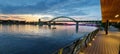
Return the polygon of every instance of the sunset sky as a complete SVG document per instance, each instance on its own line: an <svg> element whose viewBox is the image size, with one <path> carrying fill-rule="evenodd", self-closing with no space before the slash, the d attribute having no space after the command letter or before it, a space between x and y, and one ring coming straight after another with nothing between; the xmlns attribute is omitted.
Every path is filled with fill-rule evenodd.
<svg viewBox="0 0 120 54"><path fill-rule="evenodd" d="M77 20L101 20L101 11L100 0L0 0L0 19L5 20L19 20L32 21L36 21L40 18L42 20L49 20L55 17L60 16L68 16L76 19Z"/></svg>

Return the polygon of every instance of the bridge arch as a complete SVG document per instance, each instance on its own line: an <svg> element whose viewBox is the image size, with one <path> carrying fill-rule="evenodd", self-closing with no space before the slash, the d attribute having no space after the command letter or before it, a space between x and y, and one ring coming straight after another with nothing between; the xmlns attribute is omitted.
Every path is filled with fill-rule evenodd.
<svg viewBox="0 0 120 54"><path fill-rule="evenodd" d="M49 21L50 22L51 22L57 19L62 18L66 18L72 20L74 22L76 22L76 20L72 18L64 16L58 16L60 17L56 17Z"/></svg>
<svg viewBox="0 0 120 54"><path fill-rule="evenodd" d="M77 21L74 19L69 17L63 16L58 16L60 17L56 17L54 18L49 21L48 20L48 25L50 29L51 27L51 22L55 22L53 21L60 18L66 18L72 20L74 22L76 22L76 34L78 32L79 28L79 21Z"/></svg>

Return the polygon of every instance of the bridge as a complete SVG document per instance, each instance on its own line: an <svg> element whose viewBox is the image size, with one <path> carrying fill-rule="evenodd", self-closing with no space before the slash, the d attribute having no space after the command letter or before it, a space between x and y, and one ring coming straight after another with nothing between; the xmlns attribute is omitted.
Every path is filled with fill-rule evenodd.
<svg viewBox="0 0 120 54"><path fill-rule="evenodd" d="M49 21L46 22L80 22L92 23L96 23L97 24L102 22L100 21L95 20L91 21L86 21L88 20L85 21L81 20L83 21L79 21L69 17L63 16L58 16L60 17L56 17L52 19ZM71 19L69 20L62 20L54 21L57 19L65 19L63 18ZM71 20L72 21L70 21L70 20Z"/></svg>
<svg viewBox="0 0 120 54"><path fill-rule="evenodd" d="M64 16L58 16L60 17L56 17L52 19L49 21L48 22L48 26L51 27L51 23L52 21L54 25L55 23L56 22L75 22L76 24L76 32L78 32L79 28L79 22L88 22L88 23L92 22L93 23L97 23L97 24L101 22L97 21L78 21L73 18ZM70 21L67 20L55 21L57 19L64 19L65 18L72 20Z"/></svg>
<svg viewBox="0 0 120 54"><path fill-rule="evenodd" d="M55 22L75 22L76 24L76 32L78 32L79 28L79 22L72 18L64 16L58 16L60 17L56 17L49 21L48 22L48 26L51 27L51 22L54 22L55 25ZM60 19L61 18L66 18L71 20L73 21L55 21L53 20Z"/></svg>
<svg viewBox="0 0 120 54"><path fill-rule="evenodd" d="M50 22L51 22L57 19L62 18L66 18L72 20L72 22L78 22L74 19L69 17L63 16L58 16L60 17L56 17L49 21ZM66 21L60 21L63 22L68 22Z"/></svg>

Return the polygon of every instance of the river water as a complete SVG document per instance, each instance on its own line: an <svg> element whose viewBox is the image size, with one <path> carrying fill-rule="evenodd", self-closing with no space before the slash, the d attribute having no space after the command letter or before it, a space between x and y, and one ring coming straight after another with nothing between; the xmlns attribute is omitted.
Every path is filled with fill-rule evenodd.
<svg viewBox="0 0 120 54"><path fill-rule="evenodd" d="M63 25L59 26L61 25L53 26L52 25L51 30L47 25L42 26L34 25L1 25L0 23L0 54L50 54L59 49L62 47L63 47L67 44L68 44L81 37L90 32L91 32L96 29L96 27L84 26L79 26L79 29L77 33L76 32L75 25L67 26L69 25ZM56 27L56 29L52 29L54 27Z"/></svg>

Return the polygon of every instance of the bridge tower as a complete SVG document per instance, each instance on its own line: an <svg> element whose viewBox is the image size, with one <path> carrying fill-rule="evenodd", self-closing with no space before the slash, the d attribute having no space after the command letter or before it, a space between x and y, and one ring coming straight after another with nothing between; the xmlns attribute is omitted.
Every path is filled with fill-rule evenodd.
<svg viewBox="0 0 120 54"><path fill-rule="evenodd" d="M51 30L51 21L48 22L48 26Z"/></svg>
<svg viewBox="0 0 120 54"><path fill-rule="evenodd" d="M42 26L43 25L43 21L42 23L40 18L38 21L39 21L38 24Z"/></svg>
<svg viewBox="0 0 120 54"><path fill-rule="evenodd" d="M76 33L78 33L79 29L79 23L80 22L76 21Z"/></svg>

